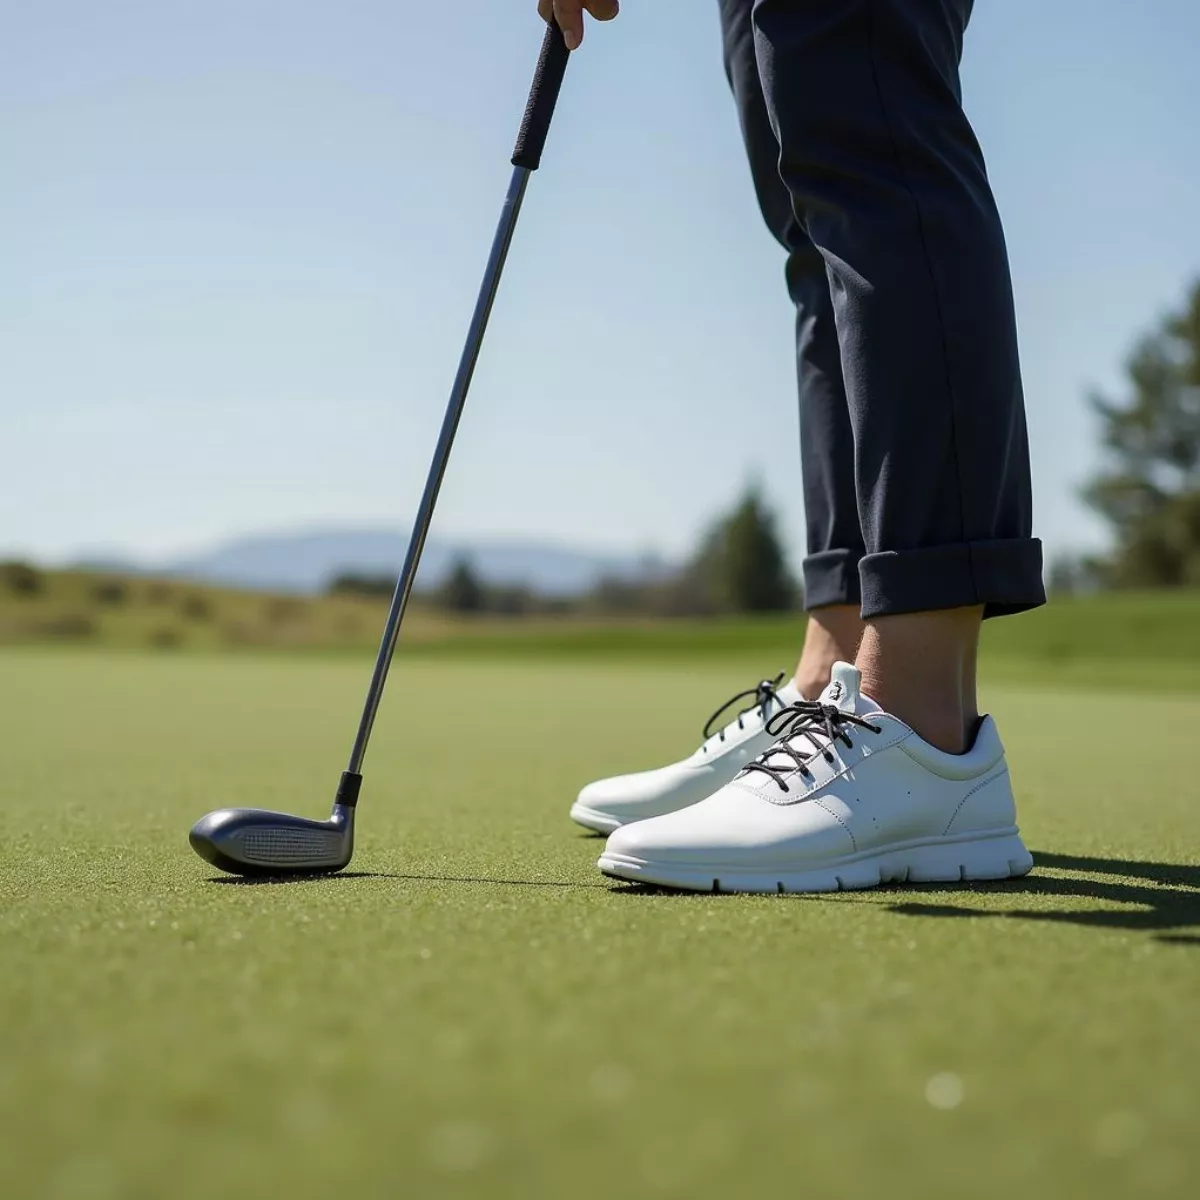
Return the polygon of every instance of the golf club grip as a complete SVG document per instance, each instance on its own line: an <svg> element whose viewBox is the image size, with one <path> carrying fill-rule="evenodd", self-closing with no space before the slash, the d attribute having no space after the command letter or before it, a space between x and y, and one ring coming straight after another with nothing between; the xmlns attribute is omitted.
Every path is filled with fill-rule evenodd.
<svg viewBox="0 0 1200 1200"><path fill-rule="evenodd" d="M547 28L527 106L511 162L514 166L536 171L539 167L570 54L561 29L553 20Z"/></svg>

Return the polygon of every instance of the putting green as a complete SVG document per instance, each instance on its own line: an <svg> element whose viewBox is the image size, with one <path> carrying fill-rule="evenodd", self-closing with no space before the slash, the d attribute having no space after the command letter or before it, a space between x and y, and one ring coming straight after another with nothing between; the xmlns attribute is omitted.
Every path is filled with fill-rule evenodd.
<svg viewBox="0 0 1200 1200"><path fill-rule="evenodd" d="M967 889L896 889L813 898L674 896L609 884L592 867L601 844L565 819L574 790L593 775L652 764L692 749L707 712L774 664L726 659L708 670L667 663L401 661L375 733L353 873L330 881L251 885L221 881L187 849L187 826L208 807L246 803L324 814L348 746L369 662L10 651L0 653L0 1192L11 1198L534 1197L833 1195L1106 1197L1191 1195L1200 1163L1200 837L1200 697L1130 692L1005 685L987 695L1009 744L1025 834L1040 863L1028 881Z"/></svg>

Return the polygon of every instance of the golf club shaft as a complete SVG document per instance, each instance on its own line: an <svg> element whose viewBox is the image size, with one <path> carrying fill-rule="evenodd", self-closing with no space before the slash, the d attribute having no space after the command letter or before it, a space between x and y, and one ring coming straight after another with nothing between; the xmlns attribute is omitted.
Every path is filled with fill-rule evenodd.
<svg viewBox="0 0 1200 1200"><path fill-rule="evenodd" d="M435 451L390 609L357 734L338 799L353 805L357 799L359 777L432 517L523 201L530 176L538 167L569 55L558 25L548 27L513 158L514 169Z"/></svg>
<svg viewBox="0 0 1200 1200"><path fill-rule="evenodd" d="M360 724L347 770L353 774L360 774L368 743L431 522L434 510L481 347L531 172L519 166L514 169L464 349L415 521L404 562L392 601Z"/></svg>

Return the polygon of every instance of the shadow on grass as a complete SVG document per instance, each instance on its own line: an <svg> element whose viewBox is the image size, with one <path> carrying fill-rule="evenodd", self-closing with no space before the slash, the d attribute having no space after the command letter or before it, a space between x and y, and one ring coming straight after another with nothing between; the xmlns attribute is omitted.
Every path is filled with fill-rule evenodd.
<svg viewBox="0 0 1200 1200"><path fill-rule="evenodd" d="M288 884L299 884L381 878L389 878L387 874L372 872L351 872L346 871L337 873L317 873L306 874L239 876L225 875L209 877L204 881L213 884L242 887L273 886Z"/></svg>
<svg viewBox="0 0 1200 1200"><path fill-rule="evenodd" d="M276 886L323 882L353 881L367 879L387 879L421 883L446 883L572 890L583 889L607 889L608 885L600 882L537 880L388 872L341 872L337 873L241 877L233 876L213 876L206 879L207 883L238 887Z"/></svg>
<svg viewBox="0 0 1200 1200"><path fill-rule="evenodd" d="M1022 879L967 885L953 890L963 903L932 903L908 898L884 904L886 911L909 917L965 919L996 918L1065 923L1094 928L1113 928L1154 934L1158 941L1200 947L1200 935L1185 932L1200 927L1200 866L1037 852L1034 873ZM649 884L523 879L392 872L349 871L336 874L246 877L222 876L208 878L209 883L238 887L293 885L308 883L385 879L411 882L573 890L603 890L627 897L664 897L702 901L712 893L675 891ZM1019 901L1021 897L1078 899L1118 904L1120 908L1079 908L971 907L970 896L983 894ZM884 887L859 900L878 904L878 898L901 894L909 897L935 893L944 897L953 884L910 884ZM1109 878L1083 878L1046 872L1068 871ZM814 899L810 896L792 895L795 900Z"/></svg>
<svg viewBox="0 0 1200 1200"><path fill-rule="evenodd" d="M1035 872L1020 880L973 884L963 895L983 893L1006 897L1059 897L1115 903L1123 907L1102 909L1065 907L1042 910L1029 908L985 909L962 904L935 904L903 900L887 906L889 911L906 916L961 918L998 918L1072 924L1085 927L1118 929L1155 934L1157 940L1182 945L1200 945L1200 936L1176 932L1200 927L1200 866L1041 852L1035 852ZM1047 870L1061 870L1113 877L1096 879L1042 873ZM916 890L945 892L945 885L918 885Z"/></svg>
<svg viewBox="0 0 1200 1200"><path fill-rule="evenodd" d="M996 918L1065 923L1095 928L1113 928L1155 934L1157 940L1173 944L1200 946L1200 935L1178 932L1200 927L1200 866L1128 859L1114 859L1043 852L1035 852L1035 872L1021 879L964 885L930 884L887 885L859 897L862 903L878 903L874 896L944 894L951 889L963 898L963 903L932 903L906 899L884 904L885 910L902 916L957 919ZM984 908L970 906L970 896L984 894L1020 901L1022 897L1067 898L1120 904L1122 908ZM615 889L624 896L669 896L704 900L711 892L678 892L648 884L634 883ZM1097 879L1044 873L1048 871L1068 871L1114 877ZM793 894L794 900L814 899L811 895Z"/></svg>

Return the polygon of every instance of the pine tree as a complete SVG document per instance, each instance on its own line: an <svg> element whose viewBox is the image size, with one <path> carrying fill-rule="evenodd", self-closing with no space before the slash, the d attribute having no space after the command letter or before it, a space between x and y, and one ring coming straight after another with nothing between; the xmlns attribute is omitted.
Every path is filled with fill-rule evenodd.
<svg viewBox="0 0 1200 1200"><path fill-rule="evenodd" d="M452 612L468 614L481 612L485 606L485 589L466 558L460 558L455 563L450 574L438 590L438 598L442 606Z"/></svg>
<svg viewBox="0 0 1200 1200"><path fill-rule="evenodd" d="M1170 316L1138 343L1126 367L1132 394L1118 402L1097 395L1091 401L1103 424L1103 441L1109 462L1084 489L1085 500L1113 525L1116 543L1113 555L1097 564L1107 582L1117 586L1176 586L1200 584L1200 280L1194 285L1184 311Z"/></svg>
<svg viewBox="0 0 1200 1200"><path fill-rule="evenodd" d="M711 607L720 612L755 613L790 611L798 607L798 588L788 569L785 552L778 534L776 518L766 505L757 486L751 486L732 512L717 523L705 538L689 573L703 589Z"/></svg>

